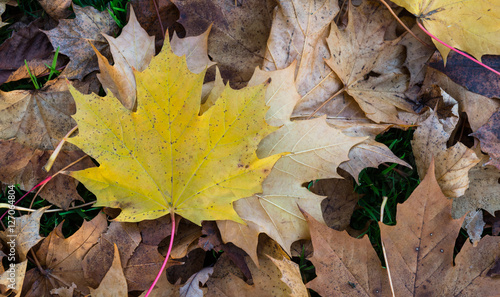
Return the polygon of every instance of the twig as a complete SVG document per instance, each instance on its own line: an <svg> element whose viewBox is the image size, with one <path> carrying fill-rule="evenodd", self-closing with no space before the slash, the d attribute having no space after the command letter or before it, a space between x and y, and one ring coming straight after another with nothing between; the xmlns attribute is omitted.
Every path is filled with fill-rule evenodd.
<svg viewBox="0 0 500 297"><path fill-rule="evenodd" d="M81 205L70 207L67 209L49 209L45 211L44 212L44 213L48 213L55 212L64 211L82 208L87 206L92 205L96 203L96 201L92 201ZM21 211L34 212L38 210L38 209L27 208L18 206L13 206L13 209L16 210ZM4 209L11 208L11 205L7 203L0 203L0 209Z"/></svg>

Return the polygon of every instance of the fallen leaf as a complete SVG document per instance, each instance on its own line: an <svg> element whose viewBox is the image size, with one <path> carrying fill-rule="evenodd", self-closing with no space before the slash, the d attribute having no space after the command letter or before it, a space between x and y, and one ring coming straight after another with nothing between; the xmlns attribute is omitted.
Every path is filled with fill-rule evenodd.
<svg viewBox="0 0 500 297"><path fill-rule="evenodd" d="M23 285L26 280L25 275L26 277L26 269L28 264L28 260L24 260L23 262L17 263L15 265L11 270L7 270L0 275L0 288L2 289L2 293L12 290L16 292L16 297L21 295ZM13 280L15 286L13 290L12 288L12 284Z"/></svg>
<svg viewBox="0 0 500 297"><path fill-rule="evenodd" d="M20 296L21 291L25 278L26 268L28 263L27 256L30 249L43 239L39 234L40 222L41 217L48 207L44 207L34 212L30 215L26 215L9 219L8 222L14 222L14 226L8 224L5 231L0 232L0 237L3 246L8 248L8 255L7 259L9 264L5 268L5 269L0 276L0 285L2 292L11 289L16 292L16 296Z"/></svg>
<svg viewBox="0 0 500 297"><path fill-rule="evenodd" d="M295 84L295 75L296 63L295 61L285 69L273 71L264 71L256 68L251 80L248 82L248 86L255 86L265 82L269 79L272 79L266 91L266 105L270 107L266 115L265 121L272 126L280 126L290 121L290 117L295 106L301 97L298 93Z"/></svg>
<svg viewBox="0 0 500 297"><path fill-rule="evenodd" d="M496 280L486 276L487 270L494 264L495 260L500 254L500 238L488 236L482 239L476 249L467 241L453 262L454 249L456 238L462 225L463 219L454 220L451 216L451 200L446 198L441 191L434 173L434 164L432 161L426 176L405 203L398 207L396 226L381 225L381 238L386 250L387 264L390 270L394 293L398 296L456 296L460 295L469 296L494 296L500 289L500 283Z"/></svg>
<svg viewBox="0 0 500 297"><path fill-rule="evenodd" d="M349 3L349 21L346 28L341 31L337 26L332 24L331 32L327 40L331 55L330 59L325 61L328 65L342 81L344 86L341 90L345 91L355 99L368 118L376 122L401 123L397 116L397 108L409 112L413 111L412 104L406 100L404 93L408 85L408 76L400 70L394 69L382 69L392 66L388 61L401 51L395 43L399 40L391 41L384 41L384 35L387 27L393 20L385 7L375 2L363 2L358 8ZM377 72L376 76L369 75L372 71Z"/></svg>
<svg viewBox="0 0 500 297"><path fill-rule="evenodd" d="M470 54L480 61L482 56L486 54L500 54L500 39L497 33L499 26L493 21L500 17L498 3L483 0L477 1L465 0L458 3L452 0L432 1L418 0L420 1L402 0L395 0L394 3L407 9L410 13L414 14L428 31L447 44ZM446 58L451 50L433 39L434 43L440 52L446 64Z"/></svg>
<svg viewBox="0 0 500 297"><path fill-rule="evenodd" d="M424 82L425 85L437 84L447 93L452 97L459 102L459 106L460 112L466 112L469 123L473 132L477 131L482 126L487 123L488 119L493 115L500 106L500 100L491 99L469 91L465 88L455 83L448 77L442 73L430 67L427 72L425 81Z"/></svg>
<svg viewBox="0 0 500 297"><path fill-rule="evenodd" d="M179 21L184 27L188 36L199 35L206 31L212 23L212 29L208 41L208 53L217 64L220 69L223 78L229 79L231 84L240 87L250 79L256 66L261 65L264 58L265 48L271 25L273 1L265 0L243 2L237 5L233 2L220 0L206 1L188 1L174 0L173 2L178 8L180 12L180 17ZM208 81L213 80L213 76L209 76Z"/></svg>
<svg viewBox="0 0 500 297"><path fill-rule="evenodd" d="M286 254L276 242L267 238L259 243L259 269L248 257L247 260L253 278L253 285L247 284L241 277L238 268L235 267L224 254L220 257L214 267L213 273L206 284L208 288L207 296L308 296L307 290L301 279L300 272L297 264L292 262Z"/></svg>
<svg viewBox="0 0 500 297"><path fill-rule="evenodd" d="M405 65L408 69L410 73L410 77L409 88L417 84L422 83L425 77L427 70L427 62L432 56L436 49L430 47L423 44L417 40L410 34L406 34L399 43L400 44L405 46L407 50L406 55ZM431 45L431 38L416 25L414 25L411 31L417 36L427 43Z"/></svg>
<svg viewBox="0 0 500 297"><path fill-rule="evenodd" d="M23 78L22 75L18 74L13 78L10 76L17 70L21 70L26 69L24 62L26 60L33 74L37 76L47 71L47 67L42 64L43 67L32 67L34 66L33 62L37 61L38 64L45 62L51 64L54 50L48 38L39 28L40 24L36 20L27 26L13 33L11 37L3 42L0 46L0 54L2 58L0 61L0 84L11 81Z"/></svg>
<svg viewBox="0 0 500 297"><path fill-rule="evenodd" d="M325 224L329 227L340 231L344 230L349 226L352 214L361 196L361 195L354 191L354 182L352 177L346 172L342 170L338 170L343 179L322 179L314 181L309 190L318 195L327 197L321 202L321 207Z"/></svg>
<svg viewBox="0 0 500 297"><path fill-rule="evenodd" d="M331 0L315 1L280 1L275 9L272 26L267 43L267 48L263 65L263 70L270 71L284 69L290 66L296 60L296 82L297 90L302 97L302 105L312 105L305 101L324 102L341 87L341 83L329 68L325 66L324 60L330 57L329 51L325 41L331 23L339 10L338 1Z"/></svg>
<svg viewBox="0 0 500 297"><path fill-rule="evenodd" d="M100 72L97 76L102 85L107 94L110 91L127 108L133 110L136 100L136 85L134 73L134 69L138 71L142 71L146 69L155 53L154 42L154 37L149 36L146 32L140 25L137 20L133 9L131 8L128 22L118 38L114 38L104 33L102 34L108 42L113 57L114 65L110 65L106 57L100 54L98 50L91 44L97 56Z"/></svg>
<svg viewBox="0 0 500 297"><path fill-rule="evenodd" d="M98 63L90 43L92 43L101 53L109 49L104 37L100 33L114 34L118 28L115 21L107 11L100 12L92 6L87 6L82 8L76 5L72 5L73 9L76 15L75 19L64 19L59 21L59 25L55 28L44 32L48 37L55 48L60 47L60 53L65 54L71 60L61 74L61 76L71 79L75 79L82 80L84 76L93 71L98 70Z"/></svg>
<svg viewBox="0 0 500 297"><path fill-rule="evenodd" d="M50 291L51 295L56 294L60 297L73 297L74 292L76 288L77 288L75 283L72 283L71 286L64 286L54 289L53 289Z"/></svg>
<svg viewBox="0 0 500 297"><path fill-rule="evenodd" d="M198 116L200 106L202 81L205 73L193 74L187 69L185 59L173 54L167 41L160 55L155 57L144 72L135 72L138 96L137 112L133 112L125 108L112 96L84 95L72 89L78 108L74 118L78 121L79 135L68 140L98 160L100 166L69 174L82 183L97 196L97 206L121 207L122 211L116 220L133 222L161 217L173 211L198 225L202 220L229 219L242 222L232 207L232 202L261 191L261 183L280 155L258 160L255 150L261 138L275 129L265 124L264 86L234 90L228 86L214 106L202 115Z"/></svg>
<svg viewBox="0 0 500 297"><path fill-rule="evenodd" d="M69 9L70 6L72 2L71 0L38 0L38 1L46 13L56 20L67 18L71 13Z"/></svg>
<svg viewBox="0 0 500 297"><path fill-rule="evenodd" d="M179 259L184 257L190 252L198 247L198 240L202 234L201 228L197 225L190 222L186 220L182 220L176 227L177 233L174 238L173 246L171 252L171 258L175 259ZM166 255L168 247L170 243L170 236L167 236L162 242L165 245L159 244L159 251ZM170 234L170 229L166 229Z"/></svg>
<svg viewBox="0 0 500 297"><path fill-rule="evenodd" d="M116 257L116 252L113 252L113 245L120 251L120 262L125 266L134 252L141 242L141 237L137 224L131 223L125 223L113 221L109 226L106 232L101 235L97 244L92 247L87 253L83 259L81 265L83 269L85 277L88 282L90 287L98 287L102 282L108 272L113 266L114 257Z"/></svg>
<svg viewBox="0 0 500 297"><path fill-rule="evenodd" d="M476 150L481 161L469 170L469 179L470 181L468 189L465 191L464 195L454 199L453 203L452 214L454 218L459 218L463 216L468 212L481 208L493 214L496 210L500 210L500 185L498 181L500 178L500 170L492 166L484 165L489 159L488 155L484 155L478 150Z"/></svg>
<svg viewBox="0 0 500 297"><path fill-rule="evenodd" d="M111 266L102 280L99 285L98 289L89 288L91 296L100 297L128 297L127 284L121 262L118 248L115 243L114 248L114 256L113 261Z"/></svg>
<svg viewBox="0 0 500 297"><path fill-rule="evenodd" d="M478 67L478 64L465 57L454 52L451 52L447 58L446 66L444 63L442 56L439 54L434 54L429 62L429 66L438 71L444 74L447 79L473 93L483 96L491 98L493 97L500 98L500 76L486 68L482 67ZM500 65L500 56L493 56L487 55L482 58L483 63L495 69L498 69Z"/></svg>
<svg viewBox="0 0 500 297"><path fill-rule="evenodd" d="M498 130L498 126L500 121L500 112L496 111L487 122L482 126L475 132L471 134L473 136L479 139L481 146L482 151L488 153L491 159L484 165L490 165L494 166L500 170L500 130Z"/></svg>
<svg viewBox="0 0 500 297"><path fill-rule="evenodd" d="M347 155L351 147L364 140L364 137L349 137L326 123L325 118L323 117L307 121L296 121L288 123L264 139L259 146L257 154L260 158L287 151L292 153L283 157L278 161L263 184L263 193L237 201L234 205L237 212L248 225L244 226L237 223L226 222L224 226L219 226L224 242L232 242L250 255L254 255L258 233L265 233L275 240L289 253L291 244L297 240L310 237L307 226L297 205L311 213L317 220L322 220L322 216L320 204L324 197L319 196L312 193L302 186L304 182L326 178L342 178L337 172L338 165L347 159ZM231 233L233 237L229 238L225 233ZM243 233L235 237L236 233Z"/></svg>
<svg viewBox="0 0 500 297"><path fill-rule="evenodd" d="M185 35L185 31L181 24L175 22L179 19L179 11L177 7L168 0L131 0L130 3L134 8L138 20L142 27L147 31L148 35L155 36L156 52L159 52L164 42L164 38L167 30L171 35L174 31L182 33Z"/></svg>
<svg viewBox="0 0 500 297"><path fill-rule="evenodd" d="M422 178L427 174L432 159L435 158L436 162L435 173L438 179L438 183L446 196L454 198L462 196L469 186L468 172L479 160L474 152L458 141L453 147L447 148L446 143L450 136L434 112L431 112L428 118L420 124L414 134L414 138L411 142L417 168L420 177Z"/></svg>
<svg viewBox="0 0 500 297"><path fill-rule="evenodd" d="M149 295L149 297L180 297L180 293L179 290L181 286L181 285L177 283L175 284L171 284L167 279L164 274L162 274L159 279L159 280L154 288ZM145 291L139 296L141 297L145 297L147 291Z"/></svg>
<svg viewBox="0 0 500 297"><path fill-rule="evenodd" d="M8 0L0 0L0 28L6 25L8 25L9 24L2 21L1 16L5 11L6 7L6 4L10 1Z"/></svg>
<svg viewBox="0 0 500 297"><path fill-rule="evenodd" d="M35 211L30 215L26 215L19 217L13 217L14 221L14 226L8 225L5 231L0 232L0 238L5 244L11 248L14 247L15 253L19 258L19 262L24 262L30 249L43 239L39 234L40 222L41 217L48 207L44 207ZM9 216L13 216L10 213ZM8 252L11 252L10 248Z"/></svg>
<svg viewBox="0 0 500 297"><path fill-rule="evenodd" d="M85 221L80 229L69 238L64 238L62 234L62 222L45 238L36 252L36 256L45 273L43 273L38 268L34 268L28 271L23 286L23 293L26 296L49 296L51 290L74 282L77 286L77 291L83 294L89 294L88 284L90 284L86 281L81 263L84 257L93 245L97 243L100 235L106 230L107 226L105 215L101 213L91 221Z"/></svg>
<svg viewBox="0 0 500 297"><path fill-rule="evenodd" d="M483 214L482 210L477 210L467 214L464 220L463 227L467 232L471 241L472 241L474 247L476 247L480 240L483 233L484 227L486 225L484 221L483 220Z"/></svg>
<svg viewBox="0 0 500 297"><path fill-rule="evenodd" d="M147 290L151 285L161 268L165 258L157 251L158 247L141 243L130 257L129 260L124 268L124 273L126 278L129 291L137 291ZM173 265L178 265L179 263L170 260L167 264L167 268Z"/></svg>
<svg viewBox="0 0 500 297"><path fill-rule="evenodd" d="M170 216L164 216L154 220L144 220L138 223L139 228L141 233L142 242L149 245L158 245L164 238L168 237L171 233L171 220ZM175 235L174 239L178 237Z"/></svg>
<svg viewBox="0 0 500 297"><path fill-rule="evenodd" d="M188 297L203 297L207 289L205 288L200 288L198 284L204 285L207 281L209 277L213 272L214 267L206 267L198 272L192 275L180 289L180 295Z"/></svg>
<svg viewBox="0 0 500 297"><path fill-rule="evenodd" d="M356 239L352 237L345 231L340 232L330 228L319 222L307 213L303 212L310 229L312 242L314 250L313 257L309 259L315 266L317 277L307 284L307 287L315 291L323 296L388 296L391 289L389 283L387 276L387 272L382 267L379 259L369 240L366 236L360 239Z"/></svg>
<svg viewBox="0 0 500 297"><path fill-rule="evenodd" d="M194 73L200 73L211 66L217 64L209 59L207 52L207 43L211 29L211 25L205 32L200 35L187 37L180 39L175 33L171 41L171 46L174 53L178 56L186 56L187 65L190 71Z"/></svg>

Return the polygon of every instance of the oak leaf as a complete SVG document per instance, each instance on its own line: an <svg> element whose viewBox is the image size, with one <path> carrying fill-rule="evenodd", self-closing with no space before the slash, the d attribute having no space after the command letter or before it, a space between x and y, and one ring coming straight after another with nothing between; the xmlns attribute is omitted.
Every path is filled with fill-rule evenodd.
<svg viewBox="0 0 500 297"><path fill-rule="evenodd" d="M122 213L115 219L132 222L157 218L173 212L199 225L202 220L228 219L243 222L232 208L232 202L261 191L261 184L280 155L258 160L255 150L261 139L275 129L264 123L264 116L267 109L264 104L265 85L233 91L228 85L213 107L202 115L198 115L200 108L201 90L204 73L194 74L187 69L185 58L175 56L167 41L161 53L155 57L145 71L135 73L137 88L137 111L131 111L122 106L114 96L99 97L95 94L85 95L71 89L78 107L74 117L78 123L79 135L68 140L99 161L100 167L69 173L97 195L97 205L122 208Z"/></svg>
<svg viewBox="0 0 500 297"><path fill-rule="evenodd" d="M489 268L493 266L495 259L500 256L500 238L487 236L480 241L478 246L473 248L471 243L467 241L454 260L453 257L456 238L462 225L463 219L454 220L451 216L451 200L446 198L441 191L434 173L434 163L432 162L425 178L404 204L398 207L396 226L381 225L381 238L386 250L387 264L390 270L394 292L398 296L492 296L498 293L500 289L500 282L486 275Z"/></svg>
<svg viewBox="0 0 500 297"><path fill-rule="evenodd" d="M67 55L71 60L61 74L69 79L75 78L81 80L84 76L93 71L98 69L98 63L89 41L101 52L108 48L104 38L100 33L113 34L118 28L110 14L106 11L100 12L91 6L87 6L82 8L76 5L72 5L76 16L75 19L66 19L60 20L59 25L55 28L45 32L49 38L54 48L60 47L60 53Z"/></svg>
<svg viewBox="0 0 500 297"><path fill-rule="evenodd" d="M437 1L417 0L394 0L395 4L402 6L417 17L428 31L449 45L471 54L480 61L482 56L486 54L500 55L500 37L498 34L499 27L498 23L500 9L498 2L483 0L466 0L457 2L453 0L441 0ZM450 49L436 41L432 40L445 60L445 63Z"/></svg>

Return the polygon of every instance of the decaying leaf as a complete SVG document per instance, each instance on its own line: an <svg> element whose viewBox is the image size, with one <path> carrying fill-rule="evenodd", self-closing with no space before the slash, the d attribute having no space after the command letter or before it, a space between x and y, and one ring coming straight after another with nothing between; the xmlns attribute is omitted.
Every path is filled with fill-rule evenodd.
<svg viewBox="0 0 500 297"><path fill-rule="evenodd" d="M416 1L408 0L395 0L393 2L405 8L419 19L428 31L449 45L471 54L477 59L481 61L481 56L488 54L492 54L496 55L500 54L500 37L498 34L499 27L497 21L500 17L500 8L498 2L493 2L485 0L466 0L458 2L452 0L432 1L420 0ZM433 39L434 43L445 60L450 50L446 47Z"/></svg>
<svg viewBox="0 0 500 297"><path fill-rule="evenodd" d="M486 225L483 219L483 214L482 210L477 210L472 212L471 212L466 215L463 225L463 227L467 232L471 241L472 241L474 247L476 247L480 240L484 230L484 226Z"/></svg>
<svg viewBox="0 0 500 297"><path fill-rule="evenodd" d="M330 59L326 61L328 65L342 81L344 90L355 99L368 118L376 122L402 123L397 116L397 109L413 112L412 105L406 99L404 94L408 85L408 76L403 72L396 69L383 69L391 66L388 60L400 50L394 41L384 41L385 31L392 20L386 8L381 5L370 2L364 2L358 7L354 7L351 3L349 10L349 21L346 28L342 30L332 24L331 32L327 40L331 55ZM372 71L379 74L375 76L369 75Z"/></svg>
<svg viewBox="0 0 500 297"><path fill-rule="evenodd" d="M94 289L90 288L90 292L92 296L99 297L124 297L128 296L127 283L124 275L119 253L118 247L114 244L114 255L111 267L109 269L104 277L100 283L98 288Z"/></svg>
<svg viewBox="0 0 500 297"><path fill-rule="evenodd" d="M71 0L38 0L38 1L45 11L48 14L53 18L57 20L67 18L71 13L69 9L69 8L72 2Z"/></svg>
<svg viewBox="0 0 500 297"><path fill-rule="evenodd" d="M133 9L131 8L128 23L123 29L119 37L115 39L107 34L103 33L104 38L108 41L111 52L114 62L113 66L110 65L106 57L100 54L93 44L92 46L97 56L100 72L97 76L106 92L111 91L116 98L127 108L131 110L134 108L136 97L136 86L133 68L138 71L143 71L149 64L155 53L154 41L154 37L149 36L146 32L140 25L137 20Z"/></svg>
<svg viewBox="0 0 500 297"><path fill-rule="evenodd" d="M205 288L201 289L198 284L204 285L207 281L210 276L213 272L214 267L206 267L194 274L193 274L179 290L181 296L198 297L203 297L207 289Z"/></svg>
<svg viewBox="0 0 500 297"><path fill-rule="evenodd" d="M207 282L208 291L205 296L215 297L216 296L280 296L307 296L307 290L301 279L300 272L297 264L293 263L277 243L268 238L260 242L259 247L259 269L247 256L247 262L252 274L253 285L250 285L242 279L241 272L230 262L228 257L223 254L218 260L214 267L213 273Z"/></svg>
<svg viewBox="0 0 500 297"><path fill-rule="evenodd" d="M479 139L480 141L482 151L488 153L491 159L484 165L490 165L494 166L500 170L500 132L499 128L500 120L500 112L496 111L491 117L484 125L471 135Z"/></svg>
<svg viewBox="0 0 500 297"><path fill-rule="evenodd" d="M91 221L85 221L80 229L69 238L65 238L62 234L62 223L57 226L42 242L39 248L36 252L36 256L41 266L44 270L44 274L38 269L34 268L28 271L23 286L23 293L26 296L50 296L50 291L64 285L68 284L75 283L77 287L77 291L85 294L89 293L88 284L84 276L84 272L81 263L84 257L89 250L98 240L100 235L106 230L107 226L105 215L101 213Z"/></svg>
<svg viewBox="0 0 500 297"><path fill-rule="evenodd" d="M263 184L263 194L239 200L235 204L235 209L248 226L243 226L237 223L226 222L224 226L219 226L224 242L232 242L253 256L257 243L256 234L263 232L275 240L288 252L292 243L297 240L309 237L307 225L300 212L297 205L308 211L318 220L322 220L322 216L320 204L324 197L319 196L312 193L301 185L305 182L318 179L340 177L337 172L337 167L342 161L347 160L347 155L351 147L365 139L364 137L351 137L344 135L341 131L330 127L322 117L307 121L296 121L288 123L264 139L258 148L257 155L261 157L271 156L276 153L290 151L290 155L284 157L278 161ZM230 238L225 233L230 233L234 236ZM235 237L235 233L243 233Z"/></svg>
<svg viewBox="0 0 500 297"><path fill-rule="evenodd" d="M469 91L465 88L457 84L445 75L439 71L429 68L423 85L428 85L437 84L447 93L456 100L458 101L460 112L464 112L467 114L467 118L473 132L477 131L482 126L487 123L488 119L500 108L500 101L496 99L491 99Z"/></svg>
<svg viewBox="0 0 500 297"><path fill-rule="evenodd" d="M356 239L352 237L345 231L340 232L332 229L317 221L308 214L304 213L310 228L311 235L314 252L313 256L310 260L315 266L317 277L307 284L307 287L312 289L323 296L389 296L391 290L387 276L387 272L382 267L380 261L369 240L366 236L360 239Z"/></svg>
<svg viewBox="0 0 500 297"><path fill-rule="evenodd" d="M450 132L446 131L443 125L438 118L435 112L431 112L427 119L421 123L414 134L414 140L411 142L419 175L422 179L428 173L428 169L433 158L436 160L436 177L441 188L446 196L455 198L463 195L469 186L468 172L479 160L473 150L468 148L459 142L448 149L446 143L450 136Z"/></svg>
<svg viewBox="0 0 500 297"><path fill-rule="evenodd" d="M49 38L54 48L60 47L60 53L67 55L71 60L64 70L61 75L69 79L75 78L81 80L84 76L93 71L98 69L97 59L93 50L90 44L91 42L101 53L109 48L105 40L101 33L112 34L117 31L117 26L113 19L107 11L100 12L91 6L87 6L82 8L76 5L72 5L76 16L76 19L66 19L60 20L59 25L55 28L45 32Z"/></svg>
<svg viewBox="0 0 500 297"><path fill-rule="evenodd" d="M3 22L1 18L1 16L4 12L6 8L6 4L10 1L8 0L0 0L0 28L8 24L8 23Z"/></svg>
<svg viewBox="0 0 500 297"><path fill-rule="evenodd" d="M264 103L265 85L236 91L227 86L216 104L199 117L201 90L204 73L194 74L187 69L186 60L173 54L167 41L161 53L155 57L145 72L135 72L138 98L137 111L133 112L124 107L112 96L84 95L72 89L78 108L74 117L78 123L79 135L68 140L94 157L100 163L99 167L70 173L96 195L100 206L118 207L123 210L116 219L133 222L160 217L173 212L199 225L202 220L229 219L242 222L232 207L232 202L261 191L261 184L280 155L258 160L255 150L260 140L275 129L263 122L266 109Z"/></svg>
<svg viewBox="0 0 500 297"><path fill-rule="evenodd" d="M202 1L198 0L186 1L173 0L172 2L177 6L180 12L180 17L179 21L184 27L188 36L199 35L212 26L211 33L208 38L208 53L218 65L221 71L222 77L229 80L235 86L241 87L250 79L256 66L260 66L264 58L267 38L271 27L272 10L274 1L263 0L244 2L236 6L234 2L221 0ZM208 79L213 81L213 75Z"/></svg>
<svg viewBox="0 0 500 297"><path fill-rule="evenodd" d="M500 210L500 185L498 181L500 178L500 170L493 166L485 165L489 160L488 155L484 155L477 148L476 152L480 158L480 162L470 169L469 174L469 188L465 191L464 195L454 199L453 204L452 214L454 218L459 218L463 216L468 212L471 212L481 208L492 214L494 214L496 210Z"/></svg>
<svg viewBox="0 0 500 297"><path fill-rule="evenodd" d="M425 178L404 204L398 207L396 226L381 225L381 238L386 250L387 264L390 270L392 282L396 296L492 296L498 293L500 289L500 281L486 276L487 271L494 264L495 260L500 254L500 238L487 236L480 241L477 247L473 248L471 243L467 241L453 262L453 257L455 241L463 222L463 218L455 220L451 218L451 205L452 201L444 196L437 182L434 172L434 163L432 162Z"/></svg>
<svg viewBox="0 0 500 297"><path fill-rule="evenodd" d="M16 292L16 296L20 296L21 291L25 278L26 268L28 263L27 256L29 250L39 242L42 238L39 234L40 220L47 207L45 207L36 211L30 215L26 215L13 219L9 219L9 222L14 222L15 226L7 225L7 230L0 232L1 244L8 248L9 254L8 261L9 265L5 267L4 271L0 276L0 289L2 293L12 288ZM12 261L11 257L18 258L18 263Z"/></svg>
<svg viewBox="0 0 500 297"><path fill-rule="evenodd" d="M82 260L82 265L86 279L87 279L91 287L98 287L114 263L114 257L116 257L116 253L112 252L115 246L119 251L120 263L123 263L123 267L125 267L135 250L141 242L141 236L139 232L139 229L136 224L132 223L112 222L109 226L106 232L101 235L98 243L91 248Z"/></svg>

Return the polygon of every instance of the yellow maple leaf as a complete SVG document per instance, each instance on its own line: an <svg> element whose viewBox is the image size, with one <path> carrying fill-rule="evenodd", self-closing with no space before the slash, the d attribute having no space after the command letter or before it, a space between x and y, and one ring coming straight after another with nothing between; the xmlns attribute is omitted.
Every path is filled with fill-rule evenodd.
<svg viewBox="0 0 500 297"><path fill-rule="evenodd" d="M233 90L227 85L214 106L199 116L202 85L205 73L195 74L188 70L185 58L176 56L171 49L170 44L166 41L161 53L153 59L148 68L142 72L135 72L137 88L137 111L129 111L111 94L105 97L100 97L94 94L84 95L74 89L70 90L77 104L77 112L73 117L78 122L79 135L69 140L98 161L101 166L69 173L97 196L97 206L117 207L123 209L117 220L135 222L147 219L154 219L172 212L198 224L203 220L231 220L243 222L231 206L234 201L261 191L261 183L281 155L276 155L258 160L255 150L262 137L277 129L266 124L264 119L267 108L265 104L265 86L248 87L240 90Z"/></svg>
<svg viewBox="0 0 500 297"><path fill-rule="evenodd" d="M419 18L426 29L431 33L449 45L453 47L457 48L470 54L480 61L482 55L489 54L500 55L500 19L500 1L496 0L492 1L484 0L463 0L459 1L453 0L393 0L394 3L405 8ZM434 40L433 41L445 61L450 49Z"/></svg>

